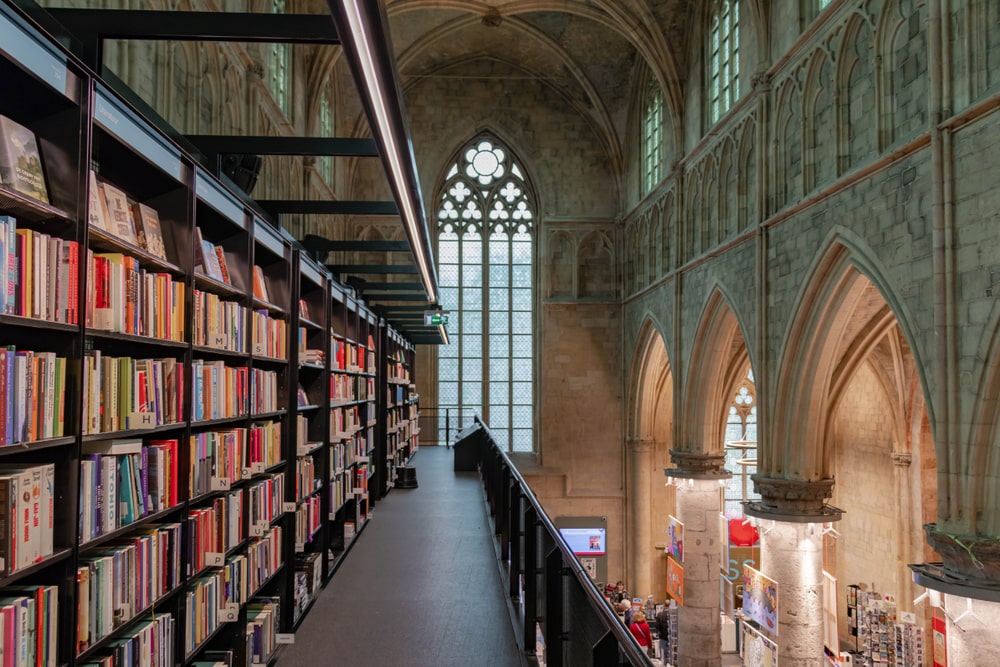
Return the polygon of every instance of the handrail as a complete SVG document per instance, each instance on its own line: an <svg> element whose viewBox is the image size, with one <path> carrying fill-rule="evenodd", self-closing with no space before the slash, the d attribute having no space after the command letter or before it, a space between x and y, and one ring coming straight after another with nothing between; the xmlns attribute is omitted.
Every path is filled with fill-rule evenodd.
<svg viewBox="0 0 1000 667"><path fill-rule="evenodd" d="M476 415L474 419L486 436L489 447L481 447L480 472L483 476L497 534L500 538L502 553L511 564L508 573L508 583L513 597L521 577L529 590L534 582L531 572L545 572L546 579L553 576L548 567L548 559L536 569L522 562L518 552L520 538L530 539L528 527L521 517L512 516L515 503L521 507L521 514L529 513L558 551L560 562L558 575L571 575L590 614L580 625L596 621L604 630L604 637L592 645L593 665L620 665L651 666L652 662L587 574L580 562L568 545L509 456L496 443L488 425ZM547 615L543 612L535 619L525 618L524 645L527 653L532 653L535 641L533 623L536 619L543 625L547 651L556 648L557 661L547 660L547 664L563 664L561 647L551 647L550 636L564 644L585 639L582 627L579 636L574 635L575 628L546 628ZM517 486L517 496L525 502L523 506L508 495L503 503L504 490L499 483L504 474L509 476L509 481ZM579 620L580 609L554 610L560 619ZM551 611L550 602L565 606L566 596L557 585L558 600L546 600L545 608ZM488 463L490 454L502 463L502 474L498 476ZM516 526L518 530L505 533L509 526ZM542 588L548 591L551 581L547 581ZM587 633L592 636L595 630L590 626Z"/></svg>

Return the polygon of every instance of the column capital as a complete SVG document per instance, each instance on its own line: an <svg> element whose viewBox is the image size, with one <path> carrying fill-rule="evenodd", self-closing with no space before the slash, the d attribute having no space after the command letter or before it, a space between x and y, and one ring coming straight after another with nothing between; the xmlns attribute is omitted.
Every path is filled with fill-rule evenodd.
<svg viewBox="0 0 1000 667"><path fill-rule="evenodd" d="M895 466L904 467L909 467L912 462L912 454L908 452L894 452L889 456Z"/></svg>
<svg viewBox="0 0 1000 667"><path fill-rule="evenodd" d="M692 452L672 449L670 455L675 467L665 469L664 474L668 477L702 479L700 478L721 479L727 478L732 475L725 469L725 454L721 452L709 453Z"/></svg>
<svg viewBox="0 0 1000 667"><path fill-rule="evenodd" d="M629 451L638 453L650 451L654 450L656 442L654 437L631 437L625 440Z"/></svg>
<svg viewBox="0 0 1000 667"><path fill-rule="evenodd" d="M1000 541L997 537L976 535L956 535L939 530L937 524L924 524L925 537L928 543L935 552L941 556L943 567L946 573L960 579L962 583L973 588L978 587L1000 589ZM970 592L966 597L979 597Z"/></svg>
<svg viewBox="0 0 1000 667"><path fill-rule="evenodd" d="M769 518L779 521L802 522L824 522L840 520L841 510L828 505L824 502L831 497L834 483L834 479L824 479L815 481L773 478L760 475L752 475L755 491L761 495L761 501L745 505L747 514L761 518Z"/></svg>

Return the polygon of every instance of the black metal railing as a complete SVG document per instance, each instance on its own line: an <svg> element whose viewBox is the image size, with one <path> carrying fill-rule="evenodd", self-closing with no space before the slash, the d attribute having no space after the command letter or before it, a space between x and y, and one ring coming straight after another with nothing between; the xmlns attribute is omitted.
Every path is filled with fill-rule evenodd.
<svg viewBox="0 0 1000 667"><path fill-rule="evenodd" d="M443 445L447 446L453 443L454 437L458 430L458 410L451 408L425 408L421 407L419 412L418 423L420 430L419 441L420 445Z"/></svg>
<svg viewBox="0 0 1000 667"><path fill-rule="evenodd" d="M518 617L516 632L520 647L529 655L535 655L537 625L542 631L546 667L597 667L627 665L651 666L652 662L598 590L563 539L522 476L505 453L495 444L487 426L477 416L475 420L487 437L486 446L477 448L482 456L479 464L505 575L505 583Z"/></svg>

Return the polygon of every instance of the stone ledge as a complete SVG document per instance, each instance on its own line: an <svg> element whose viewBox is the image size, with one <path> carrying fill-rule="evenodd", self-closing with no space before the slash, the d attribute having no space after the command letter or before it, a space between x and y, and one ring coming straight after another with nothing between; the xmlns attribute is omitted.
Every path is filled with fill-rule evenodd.
<svg viewBox="0 0 1000 667"><path fill-rule="evenodd" d="M924 524L925 537L932 549L942 557L943 568L947 573L965 580L972 586L997 586L1000 582L1000 537L951 535L938 530L936 523Z"/></svg>

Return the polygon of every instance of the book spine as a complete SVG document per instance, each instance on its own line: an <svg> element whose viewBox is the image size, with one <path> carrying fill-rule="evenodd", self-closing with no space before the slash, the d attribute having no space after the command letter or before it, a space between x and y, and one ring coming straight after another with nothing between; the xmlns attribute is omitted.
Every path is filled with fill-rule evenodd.
<svg viewBox="0 0 1000 667"><path fill-rule="evenodd" d="M6 257L4 263L6 274L6 283L4 311L8 314L16 314L16 304L18 269L18 256L17 252L18 242L18 236L16 232L16 221L11 217L8 222L7 229Z"/></svg>

